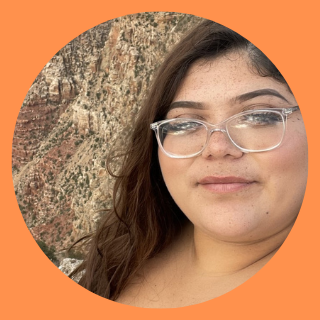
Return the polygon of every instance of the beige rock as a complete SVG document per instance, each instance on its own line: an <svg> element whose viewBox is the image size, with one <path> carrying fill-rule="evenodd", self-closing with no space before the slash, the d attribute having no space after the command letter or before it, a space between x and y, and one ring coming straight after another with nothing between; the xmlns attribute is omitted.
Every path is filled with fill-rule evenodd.
<svg viewBox="0 0 320 320"><path fill-rule="evenodd" d="M43 241L49 246L54 246L57 253L70 245L76 238L94 230L102 214L100 210L111 206L114 180L107 174L105 161L108 153L114 145L124 147L125 135L131 125L131 119L136 115L149 88L153 72L161 62L165 54L199 18L176 13L159 13L139 14L122 17L92 28L75 39L57 53L46 65L35 80L25 99L18 117L13 140L12 153L13 180L17 196L17 200L26 223L34 237ZM115 163L115 170L120 165ZM169 32L176 27L175 32Z"/></svg>

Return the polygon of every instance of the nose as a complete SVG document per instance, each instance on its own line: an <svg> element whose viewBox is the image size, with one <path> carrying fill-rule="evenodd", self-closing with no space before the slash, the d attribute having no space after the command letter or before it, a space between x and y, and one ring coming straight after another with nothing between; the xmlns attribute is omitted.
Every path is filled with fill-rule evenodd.
<svg viewBox="0 0 320 320"><path fill-rule="evenodd" d="M237 147L236 147L230 139L225 129L219 128L215 128L211 130L210 129L208 141L206 146L201 155L205 158L211 158L215 159L227 157L227 156L235 158L240 158L244 153Z"/></svg>

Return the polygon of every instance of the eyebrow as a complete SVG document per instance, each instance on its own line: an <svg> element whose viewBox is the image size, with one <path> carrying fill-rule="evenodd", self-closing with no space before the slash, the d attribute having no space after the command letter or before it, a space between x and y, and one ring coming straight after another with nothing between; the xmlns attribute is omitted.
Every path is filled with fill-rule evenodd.
<svg viewBox="0 0 320 320"><path fill-rule="evenodd" d="M288 100L277 91L273 89L259 89L261 90L257 90L245 93L236 97L232 99L232 102L236 103L236 102L240 103L260 96L274 96L279 98L289 103ZM174 101L170 106L168 110L168 112L173 109L178 108L190 108L203 110L205 107L202 103L194 101Z"/></svg>
<svg viewBox="0 0 320 320"><path fill-rule="evenodd" d="M168 112L173 109L178 108L186 108L201 109L205 109L204 105L202 103L193 101L174 101L170 106L168 110Z"/></svg>
<svg viewBox="0 0 320 320"><path fill-rule="evenodd" d="M273 89L259 89L261 90L257 90L250 92L246 93L236 97L234 100L234 101L239 102L243 102L254 98L260 96L274 96L279 98L287 102L289 101L277 91Z"/></svg>

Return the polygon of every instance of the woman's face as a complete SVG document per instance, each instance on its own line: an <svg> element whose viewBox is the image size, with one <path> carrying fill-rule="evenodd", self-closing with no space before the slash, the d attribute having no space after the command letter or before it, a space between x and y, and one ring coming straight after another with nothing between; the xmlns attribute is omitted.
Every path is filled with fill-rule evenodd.
<svg viewBox="0 0 320 320"><path fill-rule="evenodd" d="M294 221L299 212L305 190L307 178L307 138L300 111L296 111L288 117L286 134L282 143L278 148L270 151L254 153L244 153L235 147L224 133L220 132L213 133L207 146L201 155L187 159L177 159L168 157L159 149L159 160L162 173L169 192L177 204L197 229L214 238L227 241L240 242L260 240L271 236L289 227ZM262 77L254 73L248 68L246 54L231 53L226 56L207 62L197 62L191 67L174 98L172 107L167 114L167 118L191 118L200 119L213 124L219 123L233 115L251 108L283 108L296 106L297 102L286 86L268 77ZM188 101L188 107L178 103ZM255 93L244 96L243 95L251 92Z"/></svg>

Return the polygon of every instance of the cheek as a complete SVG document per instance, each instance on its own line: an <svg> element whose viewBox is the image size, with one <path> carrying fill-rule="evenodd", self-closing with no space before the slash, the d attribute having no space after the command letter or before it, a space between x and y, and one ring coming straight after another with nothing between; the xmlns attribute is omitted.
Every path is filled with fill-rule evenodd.
<svg viewBox="0 0 320 320"><path fill-rule="evenodd" d="M307 140L305 135L298 135L296 136L291 136L289 142L289 137L278 150L277 149L274 151L278 151L278 156L274 158L274 163L279 169L279 173L283 172L283 175L287 180L296 181L299 179L305 182L307 178L308 164L308 155Z"/></svg>
<svg viewBox="0 0 320 320"><path fill-rule="evenodd" d="M275 203L279 205L279 208L288 212L290 211L298 213L303 200L307 181L308 169L308 153L306 135L295 135L287 138L281 146L273 151L261 155L261 156L266 156L261 163L260 169L264 174L265 181L267 182L267 187L274 198Z"/></svg>
<svg viewBox="0 0 320 320"><path fill-rule="evenodd" d="M159 149L158 155L161 171L166 185L171 195L174 195L171 193L176 193L180 191L183 191L185 187L186 187L190 184L190 180L187 179L187 173L193 161L192 158L188 159L177 159L171 158L167 156Z"/></svg>

